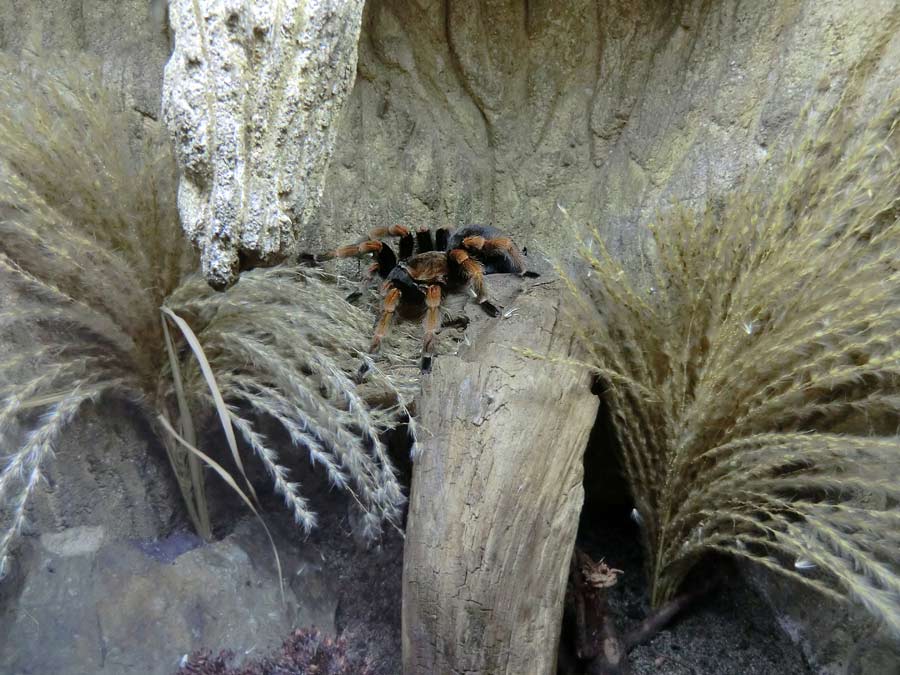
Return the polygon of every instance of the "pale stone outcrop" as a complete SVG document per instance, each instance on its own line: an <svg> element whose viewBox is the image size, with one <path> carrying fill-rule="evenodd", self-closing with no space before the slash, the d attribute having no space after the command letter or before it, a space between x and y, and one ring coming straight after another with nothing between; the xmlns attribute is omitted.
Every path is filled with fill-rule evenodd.
<svg viewBox="0 0 900 675"><path fill-rule="evenodd" d="M242 264L271 263L292 251L300 231L315 212L320 199L337 128L335 123L354 80L363 0L172 0L168 11L175 40L174 51L165 69L163 112L175 141L180 168L179 207L184 229L201 250L202 270L211 284L221 288L233 283Z"/></svg>

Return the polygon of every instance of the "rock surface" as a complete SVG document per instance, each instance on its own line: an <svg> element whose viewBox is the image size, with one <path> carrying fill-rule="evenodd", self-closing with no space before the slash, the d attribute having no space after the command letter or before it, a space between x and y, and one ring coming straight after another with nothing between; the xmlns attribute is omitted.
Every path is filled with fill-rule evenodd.
<svg viewBox="0 0 900 675"><path fill-rule="evenodd" d="M189 237L200 247L203 272L214 287L224 287L234 282L243 261L273 263L293 251L297 236L316 212L334 142L339 114L354 79L363 0L274 0L270 1L170 0L169 13L175 37L174 50L165 71L163 111L174 140L181 173L178 198L182 224Z"/></svg>
<svg viewBox="0 0 900 675"><path fill-rule="evenodd" d="M889 12L897 10L894 0L817 1L575 0L563 4L547 1L380 0L367 3L360 42L358 79L343 116L316 227L305 233L310 251L364 232L371 225L398 222L431 226L472 222L488 223L510 231L523 246L539 243L547 250L567 247L557 203L563 205L576 221L597 224L614 250L637 260L647 244L643 226L659 207L695 202L732 186L746 171L777 150L796 117L809 101L832 97L851 64L863 57ZM900 40L895 40L871 86L873 96L884 86L897 86Z"/></svg>
<svg viewBox="0 0 900 675"><path fill-rule="evenodd" d="M822 597L811 589L796 586L780 576L766 574L753 566L745 570L747 577L771 608L782 630L800 647L805 658L821 675L863 675L897 672L900 667L900 646L875 619L864 615L857 608Z"/></svg>
<svg viewBox="0 0 900 675"><path fill-rule="evenodd" d="M75 527L37 537L22 560L27 566L15 603L4 602L0 610L0 671L11 674L122 675L172 675L182 655L203 647L217 651L227 648L241 654L271 651L293 627L313 625L332 633L337 602L329 569L310 551L302 558L289 546L280 546L281 561L304 601L300 604L291 586L286 587L286 601L282 603L276 571L266 538L257 522L245 521L227 538L206 546L193 534L177 533L160 540L115 538L102 526Z"/></svg>
<svg viewBox="0 0 900 675"><path fill-rule="evenodd" d="M834 96L850 65L864 57L887 14L897 8L895 0L717 0L604 0L479 2L452 0L369 0L363 13L356 81L341 118L319 210L300 235L300 248L318 251L359 236L372 225L486 222L508 229L521 244L564 249L557 202L576 219L597 223L613 249L638 264L647 244L642 224L661 206L696 202L727 187L776 150L806 103ZM170 34L157 12L160 0L0 0L0 49L41 48L90 52L102 62L106 78L121 87L137 119L159 116L164 66L170 54ZM118 503L105 505L88 478L79 493L77 473L53 495L65 518L35 518L33 536L75 527L104 527L104 543L129 537L112 522L129 511L141 538L167 534L172 514L161 506L166 497L164 458L148 459L144 446L131 444L116 425L83 426L83 440L59 450L59 460L92 465L79 448L122 448L120 467L107 472L112 487L117 472L130 477ZM891 642L871 636L867 626L845 620L844 609L823 611L818 598L777 586L773 594L781 619L823 673L879 672L880 664L898 662ZM895 38L871 77L871 96L900 81L900 41ZM16 610L26 578L0 587L0 611L17 613L24 623L29 606ZM133 492L142 480L162 493L144 498ZM6 641L0 651L23 646ZM63 499L64 488L81 496ZM137 517L135 504L147 506Z"/></svg>

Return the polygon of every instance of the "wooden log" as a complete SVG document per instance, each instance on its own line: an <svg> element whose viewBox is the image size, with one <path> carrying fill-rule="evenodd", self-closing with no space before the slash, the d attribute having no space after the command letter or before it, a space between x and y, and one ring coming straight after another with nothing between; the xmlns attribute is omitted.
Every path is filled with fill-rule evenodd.
<svg viewBox="0 0 900 675"><path fill-rule="evenodd" d="M423 436L422 451L414 466L405 549L403 584L403 665L406 675L451 673L537 675L554 672L569 565L583 499L583 452L597 413L598 399L590 391L588 374L567 366L528 358L513 349L522 346L544 354L567 355L574 344L560 316L562 283L544 278L536 280L490 276L492 295L505 305L501 319L484 318L478 306L466 308L471 321L467 334L470 342L458 355L439 355L417 406Z"/></svg>

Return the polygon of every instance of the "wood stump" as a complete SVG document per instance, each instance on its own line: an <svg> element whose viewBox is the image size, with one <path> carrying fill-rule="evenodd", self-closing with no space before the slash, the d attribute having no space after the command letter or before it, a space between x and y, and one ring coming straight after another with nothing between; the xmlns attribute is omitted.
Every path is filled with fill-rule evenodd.
<svg viewBox="0 0 900 675"><path fill-rule="evenodd" d="M426 377L418 407L423 449L414 466L403 571L403 665L406 675L454 673L536 675L554 672L567 578L583 497L583 453L597 413L598 399L590 391L588 374L571 367L526 357L514 349L529 348L543 354L568 355L574 344L560 316L563 283L544 277L532 281L506 275L489 277L492 296L504 305L502 319L486 318L477 306L467 306L469 346L463 346L458 355L438 355L431 375Z"/></svg>

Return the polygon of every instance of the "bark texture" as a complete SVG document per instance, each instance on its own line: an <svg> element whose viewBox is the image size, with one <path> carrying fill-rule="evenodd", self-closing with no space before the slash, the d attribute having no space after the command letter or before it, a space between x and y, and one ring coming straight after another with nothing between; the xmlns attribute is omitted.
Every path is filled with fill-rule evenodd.
<svg viewBox="0 0 900 675"><path fill-rule="evenodd" d="M523 356L515 348L529 348L544 354L567 355L571 342L560 318L560 283L540 279L537 283L491 276L492 289L507 305L502 319L474 319L468 333L472 346L455 356L438 356L432 376L426 380L420 405L420 419L427 421L427 440L415 465L405 548L403 615L403 660L405 673L547 674L554 670L566 582L582 501L582 456L599 404L583 371Z"/></svg>

